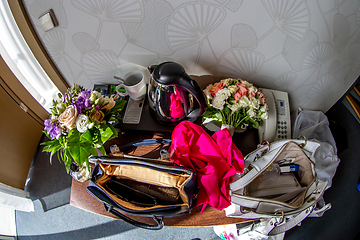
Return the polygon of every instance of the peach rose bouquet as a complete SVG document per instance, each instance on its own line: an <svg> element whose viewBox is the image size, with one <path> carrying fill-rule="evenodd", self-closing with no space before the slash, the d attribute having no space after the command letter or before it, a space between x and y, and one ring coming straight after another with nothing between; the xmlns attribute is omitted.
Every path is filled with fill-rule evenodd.
<svg viewBox="0 0 360 240"><path fill-rule="evenodd" d="M266 97L262 91L247 81L240 79L226 78L214 84L210 84L204 89L204 93L207 99L208 106L203 116L203 125L212 122L227 126L231 126L234 128L240 127L245 130L249 126L257 129L259 126L259 122L268 118L268 107L266 103Z"/></svg>
<svg viewBox="0 0 360 240"><path fill-rule="evenodd" d="M81 86L74 84L74 86L68 89L64 95L59 94L59 99L53 100L53 104L51 111L50 118L44 121L44 132L47 136L51 140L43 143L44 147L43 151L50 152L50 163L53 155L57 152L60 159L64 162L66 170L69 174L71 164L75 162L80 167L85 165L90 170L88 159L89 155L97 156L97 149L106 154L103 144L110 138L117 136L117 132L111 123L120 119L120 112L123 108L126 102L125 100L118 100L117 95L107 96L102 96L100 92L85 89Z"/></svg>

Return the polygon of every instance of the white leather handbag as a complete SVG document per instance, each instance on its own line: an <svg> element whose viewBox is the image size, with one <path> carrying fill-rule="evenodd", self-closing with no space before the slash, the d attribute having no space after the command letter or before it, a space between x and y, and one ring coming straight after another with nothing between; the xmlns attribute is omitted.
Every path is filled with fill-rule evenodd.
<svg viewBox="0 0 360 240"><path fill-rule="evenodd" d="M244 172L233 177L233 181L230 185L230 192L232 205L225 209L227 217L237 217L247 219L261 219L261 223L255 221L253 225L249 229L253 230L257 228L262 234L268 236L277 235L282 233L297 225L304 219L312 213L320 196L322 196L328 182L319 182L315 171L314 156L315 151L321 144L303 139L288 139L274 142L270 144L268 142L264 143L245 157L245 168ZM329 208L330 204L325 207Z"/></svg>

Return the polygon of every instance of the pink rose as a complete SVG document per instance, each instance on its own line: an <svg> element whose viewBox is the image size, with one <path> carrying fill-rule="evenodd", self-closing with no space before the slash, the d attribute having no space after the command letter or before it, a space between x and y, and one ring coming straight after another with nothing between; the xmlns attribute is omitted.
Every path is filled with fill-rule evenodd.
<svg viewBox="0 0 360 240"><path fill-rule="evenodd" d="M255 97L255 93L254 92L250 92L249 95L249 97Z"/></svg>
<svg viewBox="0 0 360 240"><path fill-rule="evenodd" d="M235 85L240 89L234 94L235 101L238 101L241 97L245 95L246 96L248 92L248 90L245 85L245 84L244 84L239 83Z"/></svg>
<svg viewBox="0 0 360 240"><path fill-rule="evenodd" d="M245 84L239 83L241 84L236 84L236 86L240 89L238 90L241 94L242 95L247 95L248 91L248 90Z"/></svg>
<svg viewBox="0 0 360 240"><path fill-rule="evenodd" d="M264 105L265 103L266 105L266 99L267 97L266 96L262 91L258 90L256 94L258 97L260 101L260 103Z"/></svg>
<svg viewBox="0 0 360 240"><path fill-rule="evenodd" d="M214 84L209 91L209 92L213 98L214 97L215 97L217 92L221 89L225 88L224 87L224 84L221 82Z"/></svg>
<svg viewBox="0 0 360 240"><path fill-rule="evenodd" d="M242 96L241 91L240 93L239 91L234 94L235 101L238 101Z"/></svg>
<svg viewBox="0 0 360 240"><path fill-rule="evenodd" d="M58 120L60 124L61 127L64 127L70 130L74 128L76 128L75 123L77 116L77 109L73 105L69 105L59 117Z"/></svg>

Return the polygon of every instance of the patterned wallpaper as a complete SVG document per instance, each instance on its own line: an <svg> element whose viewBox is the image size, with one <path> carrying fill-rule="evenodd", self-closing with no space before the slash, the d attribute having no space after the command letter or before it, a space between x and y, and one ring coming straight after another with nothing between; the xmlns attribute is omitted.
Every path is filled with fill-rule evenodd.
<svg viewBox="0 0 360 240"><path fill-rule="evenodd" d="M171 0L24 0L26 7L40 38L56 65L70 84L74 82L89 88L96 83L116 83L113 76L123 76L129 71L136 68L146 71L147 66L169 60L176 61L183 65L189 74L203 76L198 82L202 87L219 78L228 77L242 78L259 86L288 92L292 110L300 106L304 109L321 110L326 111L338 100L357 78L360 72L360 2L356 0L205 0L197 1ZM42 31L37 18L49 9L53 9L60 26L47 32Z"/></svg>

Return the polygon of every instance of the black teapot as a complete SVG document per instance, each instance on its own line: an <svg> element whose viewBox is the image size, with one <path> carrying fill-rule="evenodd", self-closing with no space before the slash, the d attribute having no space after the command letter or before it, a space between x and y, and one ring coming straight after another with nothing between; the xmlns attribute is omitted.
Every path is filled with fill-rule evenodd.
<svg viewBox="0 0 360 240"><path fill-rule="evenodd" d="M175 62L165 62L158 65L154 65L149 67L151 75L148 91L149 108L152 115L154 117L161 123L166 124L176 124L185 119L195 119L202 115L206 108L206 100L202 90L196 82L187 74L182 66Z"/></svg>

